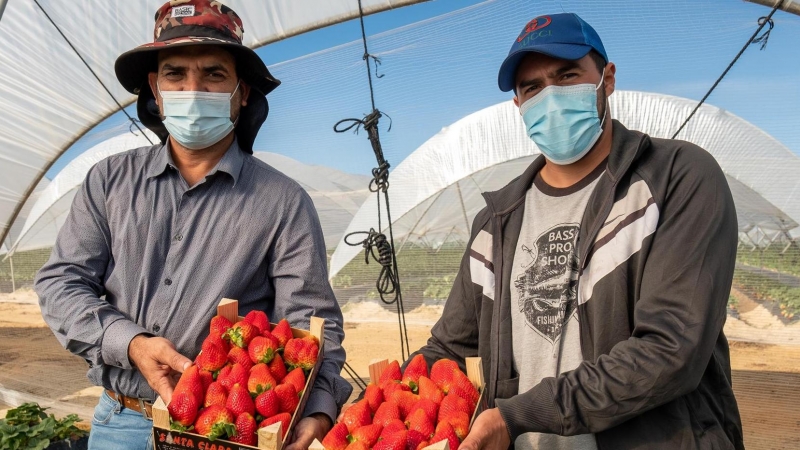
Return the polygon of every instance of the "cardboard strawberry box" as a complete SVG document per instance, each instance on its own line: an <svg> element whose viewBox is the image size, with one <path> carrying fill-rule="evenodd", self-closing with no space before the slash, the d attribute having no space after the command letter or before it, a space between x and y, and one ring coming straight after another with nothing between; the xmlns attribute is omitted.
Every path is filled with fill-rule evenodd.
<svg viewBox="0 0 800 450"><path fill-rule="evenodd" d="M371 381L362 400L350 407L355 413L349 409L343 415L342 422L335 425L322 442L315 440L309 448L313 450L340 450L349 442L354 444L361 440L365 448L390 448L405 441L412 449L417 445L425 445L424 450L454 450L471 429L477 416L488 407L484 395L484 382L481 358L466 358L466 374L460 371L453 361L439 361L429 371L421 355L417 355L402 373L397 361L380 360L372 362L369 367ZM460 372L457 377L448 379L446 373ZM396 405L387 407L386 402ZM446 402L449 406L444 414ZM443 427L440 435L439 424ZM448 398L454 396L461 398L455 399ZM438 419L431 418L438 414Z"/></svg>
<svg viewBox="0 0 800 450"><path fill-rule="evenodd" d="M284 433L282 422L278 422L257 430L257 445L248 445L223 439L217 439L211 440L205 436L188 431L179 431L171 428L171 419L167 406L159 396L152 407L153 421L153 434L154 450L237 450L242 449L265 450L281 450L286 443L284 437L290 436L295 424L301 419L310 391L313 386L323 359L324 337L324 319L311 316L310 321L310 330L291 328L292 338L302 338L310 335L315 337L318 342L318 350L316 362L306 377L305 385L297 406L292 414L287 428ZM238 315L238 300L222 299L218 307L218 316L224 317L233 324L245 319ZM278 325L273 323L272 327Z"/></svg>

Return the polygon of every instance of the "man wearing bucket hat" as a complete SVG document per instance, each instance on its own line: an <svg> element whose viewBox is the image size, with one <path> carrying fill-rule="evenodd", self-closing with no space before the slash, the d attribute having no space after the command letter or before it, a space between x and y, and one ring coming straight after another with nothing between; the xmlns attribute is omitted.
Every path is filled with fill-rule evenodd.
<svg viewBox="0 0 800 450"><path fill-rule="evenodd" d="M161 144L128 151L105 159L90 169L58 238L50 259L38 273L35 286L45 319L64 347L88 361L90 381L105 389L93 416L90 449L152 449L151 403L158 394L169 403L176 379L199 351L220 298L238 298L241 315L258 308L275 320L285 316L294 327L308 328L310 315L326 318L325 359L288 449L306 449L315 437L321 440L353 388L338 374L345 359L341 312L327 280L326 251L318 218L310 198L297 183L251 155L254 139L268 112L266 95L279 85L260 58L242 43L242 21L232 9L212 0L172 0L156 12L154 41L120 55L114 68L121 85L138 96L138 118L161 139Z"/></svg>
<svg viewBox="0 0 800 450"><path fill-rule="evenodd" d="M573 13L538 16L524 26L499 70L499 88L513 92L526 132L542 153L522 175L500 190L484 194L488 206L475 217L466 254L440 320L434 326L428 343L420 350L430 365L442 358L482 357L489 409L480 414L460 450L520 448L531 449L743 449L741 421L732 389L728 344L723 332L737 246L737 221L732 197L723 172L709 154L691 143L650 137L612 120L608 100L615 88L615 70L595 29Z"/></svg>

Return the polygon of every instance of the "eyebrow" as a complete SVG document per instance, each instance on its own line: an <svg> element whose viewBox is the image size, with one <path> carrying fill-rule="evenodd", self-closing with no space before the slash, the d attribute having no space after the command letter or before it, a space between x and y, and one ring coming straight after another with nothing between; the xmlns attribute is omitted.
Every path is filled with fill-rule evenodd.
<svg viewBox="0 0 800 450"><path fill-rule="evenodd" d="M202 70L206 73L211 73L217 71L221 71L227 73L229 72L227 68L220 64L211 64L213 65L203 67ZM165 63L161 70L164 71L171 71L184 72L187 70L186 66L170 64L171 63Z"/></svg>
<svg viewBox="0 0 800 450"><path fill-rule="evenodd" d="M577 61L566 61L550 76L557 77L569 71L576 69L581 69L581 67ZM527 87L533 85L541 84L543 80L541 77L530 78L519 83L519 88Z"/></svg>

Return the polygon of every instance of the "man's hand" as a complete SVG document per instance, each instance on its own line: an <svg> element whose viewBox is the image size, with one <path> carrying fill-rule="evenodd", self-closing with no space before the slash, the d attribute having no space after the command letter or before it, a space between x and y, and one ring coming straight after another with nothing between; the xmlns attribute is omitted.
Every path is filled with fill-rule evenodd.
<svg viewBox="0 0 800 450"><path fill-rule="evenodd" d="M284 450L307 450L315 438L321 442L332 426L331 420L326 414L320 413L316 413L302 419L296 424L291 439L291 444Z"/></svg>
<svg viewBox="0 0 800 450"><path fill-rule="evenodd" d="M506 450L510 445L510 438L505 421L497 408L493 408L485 411L479 415L475 421L471 430L457 450Z"/></svg>
<svg viewBox="0 0 800 450"><path fill-rule="evenodd" d="M176 351L174 346L169 340L159 337L148 337L144 335L137 335L130 343L128 349L129 360L142 374L150 385L161 397L166 405L170 402L174 387L181 373L191 365L191 361Z"/></svg>
<svg viewBox="0 0 800 450"><path fill-rule="evenodd" d="M356 403L348 403L344 405L343 405L341 409L340 413L336 419L337 424L338 423L342 421L345 413L345 412L351 407Z"/></svg>

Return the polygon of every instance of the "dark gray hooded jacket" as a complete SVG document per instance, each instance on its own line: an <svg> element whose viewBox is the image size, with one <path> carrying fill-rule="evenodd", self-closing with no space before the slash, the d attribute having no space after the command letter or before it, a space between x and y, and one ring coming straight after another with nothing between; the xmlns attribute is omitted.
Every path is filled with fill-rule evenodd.
<svg viewBox="0 0 800 450"><path fill-rule="evenodd" d="M474 219L472 234L451 294L426 346L420 350L430 364L441 358L451 358L463 365L465 357L482 356L488 404L499 408L513 440L525 431L568 435L595 433L599 449L743 449L741 421L732 389L728 344L723 332L737 249L737 220L732 197L723 172L710 154L688 142L652 138L614 122L612 148L605 174L598 182L582 219L578 244L580 267L578 293L581 349L584 361L576 369L545 380L528 391L518 394L518 378L513 366L510 296L511 267L524 214L538 213L525 210L525 195L545 160L539 156L522 175L497 192L484 193L487 205Z"/></svg>

